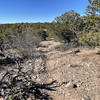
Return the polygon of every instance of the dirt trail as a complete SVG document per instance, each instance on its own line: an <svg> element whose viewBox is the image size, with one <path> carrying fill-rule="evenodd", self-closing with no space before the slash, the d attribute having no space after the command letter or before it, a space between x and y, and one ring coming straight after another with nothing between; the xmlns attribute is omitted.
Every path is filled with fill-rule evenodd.
<svg viewBox="0 0 100 100"><path fill-rule="evenodd" d="M48 93L53 97L54 100L90 100L89 98L91 98L91 100L96 100L100 100L100 55L96 55L97 49L91 49L93 50L87 49L80 49L80 53L73 55L72 55L68 53L72 50L69 50L62 52L55 49L57 47L61 45L61 43L52 41L44 41L40 43L42 46L38 49L40 50L46 55L48 60L47 60L48 82L51 81L56 80L57 82L57 84L62 84L61 86L57 87L56 90L57 91L51 92ZM76 85L76 88L68 88L68 83L70 82L71 84L71 82ZM85 99L85 97L87 98L89 99ZM65 83L63 84L61 83Z"/></svg>

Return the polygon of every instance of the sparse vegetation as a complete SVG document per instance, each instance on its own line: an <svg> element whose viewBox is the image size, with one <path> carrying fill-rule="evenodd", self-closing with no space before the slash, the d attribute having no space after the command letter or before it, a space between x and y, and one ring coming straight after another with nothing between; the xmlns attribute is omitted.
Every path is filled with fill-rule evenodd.
<svg viewBox="0 0 100 100"><path fill-rule="evenodd" d="M60 16L59 16L56 18L55 18L54 22L50 23L27 23L5 24L0 26L0 30L1 36L0 34L1 39L5 42L8 36L18 36L19 34L24 36L26 32L27 33L33 35L42 39L42 40L46 40L48 38L53 38L57 41L68 43L72 42L75 43L80 43L80 40L83 45L86 45L94 47L99 45L100 44L99 37L100 29L99 31L100 25L100 15L93 15L81 16L77 13L72 10L67 12L66 12ZM91 44L86 41L82 38L86 37L87 39L91 38L91 41L92 43ZM95 41L95 43L94 45L93 41ZM95 38L92 37L94 36ZM90 36L91 33L91 37Z"/></svg>
<svg viewBox="0 0 100 100"><path fill-rule="evenodd" d="M38 100L36 99L45 100L52 100L52 99L47 93L40 91L44 89L45 90L55 91L55 87L51 87L51 85L52 85L57 81L50 82L52 83L44 84L40 84L33 81L31 75L32 74L30 71L30 74L27 70L26 72L23 71L21 65L20 67L20 63L18 60L17 64L18 62L18 66L15 71L15 67L14 69L9 71L5 73L3 77L1 78L0 83L0 96L2 96L4 100L27 100L29 98L33 100Z"/></svg>
<svg viewBox="0 0 100 100"><path fill-rule="evenodd" d="M98 56L100 55L100 51L99 49L96 53L95 50L96 48L100 48L100 1L98 0L88 0L89 4L86 9L86 15L82 16L73 10L68 11L63 13L61 16L57 16L50 24L49 22L43 23L26 23L4 24L0 24L0 97L2 97L6 100L50 100L54 99L48 94L48 91L56 91L55 88L62 86L61 88L62 90L57 92L59 93L66 90L63 89L71 84L73 90L73 88L79 88L81 92L86 91L92 91L92 87L94 87L93 91L94 93L96 89L99 91L98 85L96 84L98 73L98 66L100 66L99 60ZM80 46L94 48L94 52L88 49L80 48ZM52 77L52 81L47 83L42 83L47 81L49 81L47 80ZM68 92L60 94L65 96ZM59 81L57 83L55 80L57 77ZM73 78L77 77L77 79L76 80ZM63 84L57 86L58 83L60 84ZM82 86L80 85L84 86L81 89L80 87ZM80 78L81 75L83 79ZM92 55L93 57L89 56ZM89 50L89 55L88 53ZM73 70L76 69L78 70ZM84 96L87 97L89 96Z"/></svg>

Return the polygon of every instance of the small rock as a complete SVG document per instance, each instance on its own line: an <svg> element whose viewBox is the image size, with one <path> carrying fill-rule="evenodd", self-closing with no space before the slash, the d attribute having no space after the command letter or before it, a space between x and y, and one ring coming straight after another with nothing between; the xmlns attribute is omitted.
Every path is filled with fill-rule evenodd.
<svg viewBox="0 0 100 100"><path fill-rule="evenodd" d="M84 95L82 99L83 100L91 100L89 96L88 95Z"/></svg>
<svg viewBox="0 0 100 100"><path fill-rule="evenodd" d="M66 88L77 88L77 85L71 82L69 82L68 84L67 82Z"/></svg>
<svg viewBox="0 0 100 100"><path fill-rule="evenodd" d="M0 96L0 100L3 100L2 96L1 98Z"/></svg>

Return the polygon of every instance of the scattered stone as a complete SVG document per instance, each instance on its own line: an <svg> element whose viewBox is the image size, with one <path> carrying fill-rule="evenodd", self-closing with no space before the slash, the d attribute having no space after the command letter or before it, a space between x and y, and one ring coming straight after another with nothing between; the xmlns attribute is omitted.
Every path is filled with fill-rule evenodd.
<svg viewBox="0 0 100 100"><path fill-rule="evenodd" d="M66 88L77 88L77 85L72 82L68 82L66 85Z"/></svg>
<svg viewBox="0 0 100 100"><path fill-rule="evenodd" d="M8 57L12 59L18 58L22 58L22 54L16 49L9 49L4 52L5 57Z"/></svg>
<svg viewBox="0 0 100 100"><path fill-rule="evenodd" d="M3 100L2 96L1 98L0 96L0 100Z"/></svg>
<svg viewBox="0 0 100 100"><path fill-rule="evenodd" d="M45 63L44 58L43 60L40 56L40 58L35 60L35 65L34 72L36 73L40 73L45 71Z"/></svg>
<svg viewBox="0 0 100 100"><path fill-rule="evenodd" d="M80 52L80 49L76 49L78 50L72 50L69 54L75 55Z"/></svg>
<svg viewBox="0 0 100 100"><path fill-rule="evenodd" d="M91 100L89 96L88 95L84 95L82 99L83 100Z"/></svg>
<svg viewBox="0 0 100 100"><path fill-rule="evenodd" d="M72 68L76 68L81 66L78 65L74 65L70 64L71 69Z"/></svg>

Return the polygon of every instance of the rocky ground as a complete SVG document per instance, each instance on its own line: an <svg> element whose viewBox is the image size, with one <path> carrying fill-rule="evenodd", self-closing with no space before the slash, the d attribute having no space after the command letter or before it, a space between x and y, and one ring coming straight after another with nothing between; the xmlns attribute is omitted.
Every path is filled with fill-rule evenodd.
<svg viewBox="0 0 100 100"><path fill-rule="evenodd" d="M49 92L49 93L53 98L55 100L100 100L100 55L97 55L96 53L98 49L80 48L80 52L76 54L73 54L70 52L78 48L76 48L70 49L62 52L61 50L55 49L57 48L61 46L62 45L58 42L50 41L43 41L45 42L41 42L42 47L38 48L38 49L43 51L47 58L46 66L47 68L47 72L48 74L46 78L43 78L42 76L42 81L45 82L45 80L49 82L50 81L56 80L57 82L58 88L57 86L56 91L52 92Z"/></svg>
<svg viewBox="0 0 100 100"><path fill-rule="evenodd" d="M39 48L38 46L37 51L39 51L42 53L42 57L40 54L37 54L41 56L38 56L34 64L34 60L29 60L24 62L21 66L25 67L24 68L24 70L33 70L34 73L32 77L35 81L42 84L49 83L54 81L55 82L53 85L55 91L44 91L47 92L51 96L53 100L100 100L100 55L98 55L95 53L99 50L98 49L80 48L75 48L66 50L62 50L61 46L62 44L58 42L52 41L43 41L42 43L41 41ZM80 51L75 54L71 51L74 51L78 49L80 49ZM4 72L4 69L0 69L1 71L0 73L1 77ZM16 66L15 64L13 67Z"/></svg>

